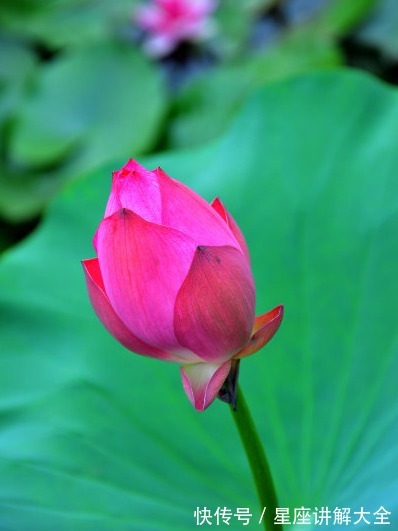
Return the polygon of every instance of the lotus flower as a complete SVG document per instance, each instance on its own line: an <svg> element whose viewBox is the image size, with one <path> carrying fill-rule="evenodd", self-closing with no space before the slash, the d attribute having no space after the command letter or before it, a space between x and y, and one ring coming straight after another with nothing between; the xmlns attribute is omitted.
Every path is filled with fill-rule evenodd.
<svg viewBox="0 0 398 531"><path fill-rule="evenodd" d="M266 344L277 330L282 319L283 307L279 306L267 313L255 318L255 289L246 242L237 224L218 198L209 204L185 185L169 177L159 168L150 172L133 160L129 160L121 170L114 172L111 191L104 216L94 237L94 247L99 257L83 261L89 296L94 309L106 329L125 347L139 354L181 364L182 383L187 396L197 410L202 411L212 403L230 372L233 361L250 355Z"/></svg>
<svg viewBox="0 0 398 531"><path fill-rule="evenodd" d="M200 40L212 34L214 29L214 25L209 16L214 9L216 4L215 0L154 0L152 3L139 6L135 14L136 23L147 33L147 38L145 42L145 48L149 54L156 57L160 57L166 55L175 49L178 44L183 41L195 41Z"/></svg>

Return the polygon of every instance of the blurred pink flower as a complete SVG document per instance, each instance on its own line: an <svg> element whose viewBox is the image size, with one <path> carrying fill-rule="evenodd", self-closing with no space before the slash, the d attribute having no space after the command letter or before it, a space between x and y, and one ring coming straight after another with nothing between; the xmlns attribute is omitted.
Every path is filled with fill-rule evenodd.
<svg viewBox="0 0 398 531"><path fill-rule="evenodd" d="M255 318L255 289L246 242L238 226L218 198L209 204L185 185L168 177L160 168L150 172L131 159L121 170L114 172L111 191L104 217L94 237L94 244L98 257L83 261L89 297L99 318L110 333L127 348L142 355L183 364L181 371L184 390L196 409L200 411L209 406L218 394L231 369L231 360L245 357L254 353L269 341L279 327L284 309L280 306Z"/></svg>
<svg viewBox="0 0 398 531"><path fill-rule="evenodd" d="M149 4L139 6L135 13L135 19L138 25L148 34L144 45L147 53L155 57L160 57L165 55L174 50L181 41L196 41L210 36L214 30L214 24L209 15L212 13L216 6L216 0L154 0Z"/></svg>

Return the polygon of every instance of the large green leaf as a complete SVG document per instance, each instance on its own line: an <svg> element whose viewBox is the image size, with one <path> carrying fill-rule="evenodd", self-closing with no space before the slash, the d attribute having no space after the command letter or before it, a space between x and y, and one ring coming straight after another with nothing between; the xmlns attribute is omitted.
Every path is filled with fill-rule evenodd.
<svg viewBox="0 0 398 531"><path fill-rule="evenodd" d="M310 13L301 20L299 14L300 10L305 10L305 2L268 2L269 6L276 3L289 24L280 26L273 41L259 51L248 56L243 53L242 38L247 43L249 39L249 22L254 23L254 5L248 4L245 11L232 2L225 2L218 16L229 20L236 43L230 47L235 53L240 46L241 55L235 62L229 62L210 71L204 76L195 79L181 91L177 100L169 130L169 145L175 148L194 146L214 138L224 131L233 114L250 91L266 83L315 68L335 66L342 62L340 52L334 39L359 23L378 0L357 0L351 3L344 0L325 0L321 2L309 2L307 8ZM221 40L220 45L228 48L228 43ZM210 124L208 120L209 113L212 117ZM228 41L228 32L224 40Z"/></svg>
<svg viewBox="0 0 398 531"><path fill-rule="evenodd" d="M243 2L237 2L234 0L224 0L219 3L214 15L217 30L215 40L218 54L227 58L239 54L244 54L247 48L257 13L264 11L269 8L278 3L278 0L246 0Z"/></svg>
<svg viewBox="0 0 398 531"><path fill-rule="evenodd" d="M28 82L34 71L36 61L33 53L26 45L15 40L0 35L0 123L8 119L14 113L22 98Z"/></svg>
<svg viewBox="0 0 398 531"><path fill-rule="evenodd" d="M178 96L169 129L169 144L174 147L187 147L196 145L214 138L224 131L237 109L252 90L267 83L318 67L327 67L334 66L340 62L340 56L335 44L322 37L314 36L304 27L289 32L272 46L235 64L226 64L209 71L206 75L192 81Z"/></svg>
<svg viewBox="0 0 398 531"><path fill-rule="evenodd" d="M327 33L335 35L343 35L349 30L357 25L380 0L357 0L354 2L348 2L345 0L326 0L325 4L325 8L318 13L311 24L314 30L323 33Z"/></svg>
<svg viewBox="0 0 398 531"><path fill-rule="evenodd" d="M50 47L56 47L102 40L110 35L119 32L121 27L132 25L132 19L133 7L137 0L120 0L116 2L109 0L94 1L88 0L18 0L3 0L0 12L0 22L2 26L15 33L29 38L38 40Z"/></svg>
<svg viewBox="0 0 398 531"><path fill-rule="evenodd" d="M20 163L35 165L53 164L66 155L77 157L86 169L129 150L139 152L148 147L155 136L163 106L163 96L159 78L154 70L133 47L112 42L106 42L99 45L73 49L57 60L45 66L37 80L35 89L20 111L18 122L11 140L11 155Z"/></svg>
<svg viewBox="0 0 398 531"><path fill-rule="evenodd" d="M391 512L391 530L397 527L398 456L397 434L398 400L396 389L398 334L395 320L398 313L398 182L395 175L398 153L394 147L398 132L398 93L363 75L345 72L316 74L273 85L257 93L244 108L225 137L203 149L154 156L147 165L161 164L170 174L189 183L209 199L219 194L247 234L258 291L258 312L284 302L287 315L280 331L268 348L242 362L241 382L269 455L282 507L346 507L374 512L382 505ZM37 234L3 257L0 270L1 352L0 367L2 415L0 505L1 529L45 531L171 530L196 528L193 513L196 507L250 507L253 517L250 528L258 529L259 511L252 481L227 406L219 401L203 414L195 412L182 392L177 366L139 357L124 350L102 329L88 303L79 259L94 255L89 241L101 216L110 183L110 167L68 187L52 207ZM241 529L243 524L232 518L230 529ZM355 530L369 527L358 523Z"/></svg>
<svg viewBox="0 0 398 531"><path fill-rule="evenodd" d="M21 102L16 122L9 134L7 156L0 166L0 210L5 217L14 220L26 219L38 213L62 182L101 165L128 152L136 155L151 148L159 132L165 109L165 96L159 72L131 46L113 42L71 49L63 55L42 67L38 74L30 95Z"/></svg>

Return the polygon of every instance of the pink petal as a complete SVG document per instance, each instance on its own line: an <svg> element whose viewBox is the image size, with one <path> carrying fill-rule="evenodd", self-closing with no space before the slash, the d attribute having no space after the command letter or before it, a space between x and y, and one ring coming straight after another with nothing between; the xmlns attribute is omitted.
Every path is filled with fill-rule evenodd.
<svg viewBox="0 0 398 531"><path fill-rule="evenodd" d="M205 361L219 363L231 357L247 343L251 335L254 318L255 295L253 278L246 260L241 251L231 247L198 247L188 274L181 287L176 298L174 326L176 336L181 344L198 355Z"/></svg>
<svg viewBox="0 0 398 531"><path fill-rule="evenodd" d="M215 9L217 2L214 0L191 0L188 2L191 15L197 18L207 18L210 13Z"/></svg>
<svg viewBox="0 0 398 531"><path fill-rule="evenodd" d="M181 11L186 3L187 0L155 0L155 1L160 7L166 11L173 12L177 12Z"/></svg>
<svg viewBox="0 0 398 531"><path fill-rule="evenodd" d="M100 269L98 259L83 260L82 263L85 274L89 297L93 307L98 317L107 330L126 348L139 354L152 357L163 360L179 362L184 361L180 358L165 351L152 347L138 339L124 324L119 318L113 309L109 300L106 294Z"/></svg>
<svg viewBox="0 0 398 531"><path fill-rule="evenodd" d="M142 5L137 8L134 14L134 18L136 22L142 29L151 31L155 31L162 23L164 16L162 11L159 7L154 5L150 5L146 6Z"/></svg>
<svg viewBox="0 0 398 531"><path fill-rule="evenodd" d="M218 197L213 200L211 205L214 209L222 218L231 230L236 239L239 244L242 251L250 262L249 252L246 241L243 234L238 225L232 216L227 210L219 198Z"/></svg>
<svg viewBox="0 0 398 531"><path fill-rule="evenodd" d="M256 352L269 342L280 326L283 316L283 306L279 305L270 311L262 315L255 318L253 330L253 334L248 344L239 352L233 357L239 359L248 356Z"/></svg>
<svg viewBox="0 0 398 531"><path fill-rule="evenodd" d="M196 244L188 237L173 229L149 223L136 214L126 209L123 209L102 221L98 230L98 256L106 292L116 313L134 335L150 345L168 351L181 348L175 336L173 323L175 298L187 274L195 252ZM196 361L196 355L189 361Z"/></svg>
<svg viewBox="0 0 398 531"><path fill-rule="evenodd" d="M120 170L113 172L111 193L106 208L105 217L109 216L123 208L129 209L137 214L145 220L155 223L161 223L161 196L157 177L155 172L147 170L131 158Z"/></svg>
<svg viewBox="0 0 398 531"><path fill-rule="evenodd" d="M238 249L239 247L231 231L228 227L210 205L196 193L183 184L172 179L162 170L159 167L156 171L158 178L162 199L162 224L170 226L188 235L196 241L198 245L220 245L229 245Z"/></svg>
<svg viewBox="0 0 398 531"><path fill-rule="evenodd" d="M183 388L196 410L202 411L208 407L214 400L227 377L231 366L231 361L229 360L222 364L201 363L186 365L180 368L182 377Z"/></svg>
<svg viewBox="0 0 398 531"><path fill-rule="evenodd" d="M144 43L144 47L148 54L156 57L160 57L165 55L174 49L179 42L185 39L192 40L207 37L214 33L214 22L210 20L209 13L215 9L215 2L208 0L155 0L151 5L138 7L135 13L135 19L138 25L147 32L147 37Z"/></svg>
<svg viewBox="0 0 398 531"><path fill-rule="evenodd" d="M214 10L216 6L215 0L157 0L157 4L161 7L167 12L175 16L179 15L180 17L184 16L197 17L203 17L207 16L210 12Z"/></svg>
<svg viewBox="0 0 398 531"><path fill-rule="evenodd" d="M172 34L172 31L167 33L154 35L146 39L144 45L145 50L150 57L158 58L166 55L172 51L176 46L179 38Z"/></svg>

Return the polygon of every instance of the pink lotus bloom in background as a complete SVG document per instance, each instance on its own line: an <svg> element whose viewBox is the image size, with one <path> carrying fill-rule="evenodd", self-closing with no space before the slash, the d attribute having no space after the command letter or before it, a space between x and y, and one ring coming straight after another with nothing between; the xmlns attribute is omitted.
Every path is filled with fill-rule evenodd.
<svg viewBox="0 0 398 531"><path fill-rule="evenodd" d="M279 306L267 313L255 318L255 289L246 242L237 224L218 198L209 204L188 187L166 175L160 168L150 172L133 160L129 160L121 170L114 172L111 191L104 217L94 237L94 244L98 257L83 261L90 300L99 318L110 333L127 348L142 355L182 364L181 371L184 390L195 408L200 411L209 406L218 394L231 369L231 360L245 357L255 352L269 341L282 321L283 307Z"/></svg>
<svg viewBox="0 0 398 531"><path fill-rule="evenodd" d="M209 16L215 8L216 4L215 0L155 0L150 3L138 7L135 13L135 21L147 34L147 38L145 42L145 48L150 55L157 57L163 56L174 50L179 43L183 41L197 41L207 37L213 33L214 25Z"/></svg>

